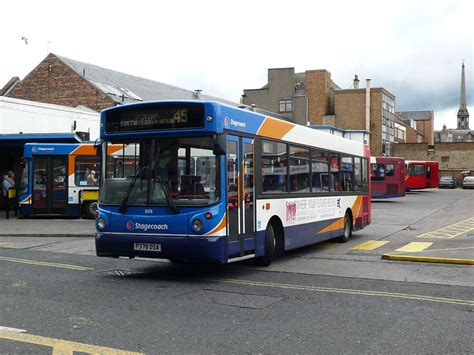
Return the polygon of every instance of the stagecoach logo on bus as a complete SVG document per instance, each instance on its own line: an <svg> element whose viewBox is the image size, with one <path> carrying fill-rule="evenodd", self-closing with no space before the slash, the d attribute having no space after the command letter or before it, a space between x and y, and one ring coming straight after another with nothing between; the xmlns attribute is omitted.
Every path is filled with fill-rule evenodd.
<svg viewBox="0 0 474 355"><path fill-rule="evenodd" d="M33 147L32 150L33 153L37 153L39 151L54 151L54 147Z"/></svg>
<svg viewBox="0 0 474 355"><path fill-rule="evenodd" d="M168 225L166 224L155 224L141 223L129 221L126 224L126 229L130 231L135 230L140 230L145 232L151 230L168 230Z"/></svg>
<svg viewBox="0 0 474 355"><path fill-rule="evenodd" d="M224 124L225 128L230 128L228 127L233 126L236 128L246 128L246 123L244 122L237 121L228 117L225 117L224 120Z"/></svg>
<svg viewBox="0 0 474 355"><path fill-rule="evenodd" d="M286 202L286 223L291 224L299 222L307 222L315 220L321 220L341 217L340 216L341 212L341 198L336 198L329 197L325 198L301 199Z"/></svg>

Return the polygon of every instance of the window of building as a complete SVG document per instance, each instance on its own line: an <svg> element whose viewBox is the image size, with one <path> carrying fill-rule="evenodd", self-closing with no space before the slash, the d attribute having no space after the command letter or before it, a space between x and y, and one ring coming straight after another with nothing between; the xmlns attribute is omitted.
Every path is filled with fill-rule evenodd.
<svg viewBox="0 0 474 355"><path fill-rule="evenodd" d="M262 169L263 193L276 193L287 192L287 172L288 168L287 153L287 145L285 144L266 140L262 140L262 157L261 161Z"/></svg>
<svg viewBox="0 0 474 355"><path fill-rule="evenodd" d="M279 112L281 113L285 113L292 112L292 100L290 99L281 99L283 100L279 100Z"/></svg>
<svg viewBox="0 0 474 355"><path fill-rule="evenodd" d="M78 156L75 160L75 184L78 186L98 186L99 182L100 164L100 157L90 156Z"/></svg>

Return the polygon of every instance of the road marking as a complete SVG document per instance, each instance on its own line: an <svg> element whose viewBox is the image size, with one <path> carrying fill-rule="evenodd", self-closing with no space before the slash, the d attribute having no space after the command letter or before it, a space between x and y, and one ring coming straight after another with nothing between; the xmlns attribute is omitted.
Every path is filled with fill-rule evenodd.
<svg viewBox="0 0 474 355"><path fill-rule="evenodd" d="M466 234L471 231L474 231L474 217L472 217L467 219L445 227L441 228L441 229L425 233L416 237L418 238L430 238L447 239L451 239Z"/></svg>
<svg viewBox="0 0 474 355"><path fill-rule="evenodd" d="M322 242L324 243L316 244L319 248L324 249L330 249L334 248L339 245L340 245L340 243L326 242Z"/></svg>
<svg viewBox="0 0 474 355"><path fill-rule="evenodd" d="M470 259L445 258L437 257L414 256L400 255L382 254L382 259L397 261L423 262L432 263L454 264L461 265L474 265L474 260Z"/></svg>
<svg viewBox="0 0 474 355"><path fill-rule="evenodd" d="M0 256L0 260L13 262L31 265L38 266L42 266L60 268L73 270L80 271L91 271L95 269L81 266L66 264L47 262L30 260L26 259L13 258L11 257Z"/></svg>
<svg viewBox="0 0 474 355"><path fill-rule="evenodd" d="M347 294L351 294L368 296L392 298L408 299L422 301L449 304L453 304L469 306L474 306L474 300L470 300L454 299L422 295L385 292L364 290L348 289L312 286L289 284L284 284L268 282L255 281L231 279L205 279L205 281L220 282L231 284L255 286L259 287L276 288L298 290L304 291L321 292Z"/></svg>
<svg viewBox="0 0 474 355"><path fill-rule="evenodd" d="M63 340L59 339L20 333L13 331L4 331L0 330L0 339L4 339L14 341L49 347L53 347L52 354L71 355L75 352L78 352L90 354L113 355L111 354L124 355L140 355L144 353L126 351L118 349L93 345Z"/></svg>
<svg viewBox="0 0 474 355"><path fill-rule="evenodd" d="M408 253L420 252L426 249L434 243L431 242L412 242L398 249L396 249L396 251L401 252L410 252Z"/></svg>
<svg viewBox="0 0 474 355"><path fill-rule="evenodd" d="M2 331L19 332L19 333L26 332L26 330L22 329L8 327L0 326L0 332Z"/></svg>
<svg viewBox="0 0 474 355"><path fill-rule="evenodd" d="M374 250L390 242L388 241L378 241L370 240L356 246L351 249L356 250Z"/></svg>

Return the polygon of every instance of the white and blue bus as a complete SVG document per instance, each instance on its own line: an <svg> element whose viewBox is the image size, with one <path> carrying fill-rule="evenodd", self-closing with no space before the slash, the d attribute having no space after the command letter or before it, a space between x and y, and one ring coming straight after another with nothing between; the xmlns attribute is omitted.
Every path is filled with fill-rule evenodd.
<svg viewBox="0 0 474 355"><path fill-rule="evenodd" d="M50 216L94 218L99 192L100 157L96 153L96 146L92 143L27 143L24 148L23 161L23 169L18 201L20 217L45 217Z"/></svg>
<svg viewBox="0 0 474 355"><path fill-rule="evenodd" d="M252 111L207 101L163 101L125 105L105 110L101 113L102 167L99 206L96 221L96 251L98 256L111 257L149 257L183 261L216 262L224 263L253 258L261 265L268 265L274 258L286 251L333 238L346 242L353 231L366 227L371 222L371 207L369 185L369 167L370 151L366 145Z"/></svg>

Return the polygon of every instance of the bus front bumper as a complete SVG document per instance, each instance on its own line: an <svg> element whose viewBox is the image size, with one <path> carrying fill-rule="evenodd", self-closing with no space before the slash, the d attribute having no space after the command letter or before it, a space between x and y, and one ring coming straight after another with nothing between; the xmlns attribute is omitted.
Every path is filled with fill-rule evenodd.
<svg viewBox="0 0 474 355"><path fill-rule="evenodd" d="M139 257L169 259L174 260L196 262L211 262L224 263L227 261L226 250L226 237L191 237L185 236L181 237L169 236L152 236L148 237L129 235L117 235L106 233L97 233L95 240L96 252L97 256L106 257ZM159 245L159 250L137 250L137 243L152 245Z"/></svg>

